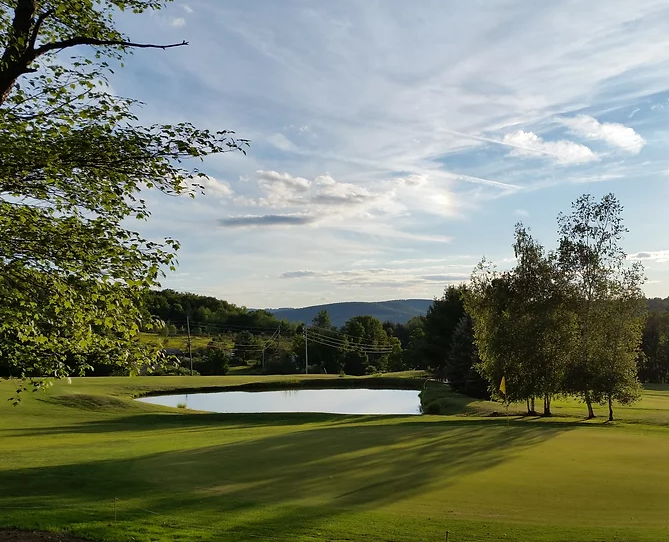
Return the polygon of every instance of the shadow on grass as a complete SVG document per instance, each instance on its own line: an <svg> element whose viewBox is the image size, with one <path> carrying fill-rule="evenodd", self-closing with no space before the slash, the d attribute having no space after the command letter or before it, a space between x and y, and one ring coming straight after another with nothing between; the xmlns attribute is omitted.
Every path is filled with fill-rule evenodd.
<svg viewBox="0 0 669 542"><path fill-rule="evenodd" d="M198 526L188 526L195 520L200 526L199 539L207 541L279 536L290 538L320 527L324 521L352 511L372 510L433 489L447 487L462 476L495 467L528 447L533 447L568 430L573 424L516 423L508 427L505 420L440 419L419 421L406 418L394 424L361 417L335 417L342 424L318 426L276 435L262 436L249 440L192 449L95 461L83 461L70 465L0 470L0 508L12 505L53 506L52 510L38 511L31 518L39 524L64 525L73 518L71 509L58 509L59 504L90 506L115 497L130 524L123 527L127 533L146 524L185 536ZM134 424L174 423L184 430L207 422L218 424L227 417L253 429L253 421L267 423L267 416L145 415L115 421L106 431L125 431ZM89 522L89 527L108 533L108 503L100 524ZM162 516L170 518L170 525L161 527ZM295 423L295 416L283 417L285 423ZM122 449L109 455L124 453Z"/></svg>

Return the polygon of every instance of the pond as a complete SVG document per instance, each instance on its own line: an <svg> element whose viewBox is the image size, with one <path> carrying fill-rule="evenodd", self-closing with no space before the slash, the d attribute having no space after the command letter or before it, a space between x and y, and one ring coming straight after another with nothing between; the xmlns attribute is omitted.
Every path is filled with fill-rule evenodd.
<svg viewBox="0 0 669 542"><path fill-rule="evenodd" d="M208 392L146 397L138 400L146 403L174 407L184 403L188 409L220 413L288 413L293 412L371 415L420 415L420 407L419 390L365 389L300 389L293 390L249 392L245 391Z"/></svg>

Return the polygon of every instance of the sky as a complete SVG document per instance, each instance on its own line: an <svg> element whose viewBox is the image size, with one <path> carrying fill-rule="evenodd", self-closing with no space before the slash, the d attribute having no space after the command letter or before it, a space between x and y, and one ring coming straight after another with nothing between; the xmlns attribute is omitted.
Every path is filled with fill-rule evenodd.
<svg viewBox="0 0 669 542"><path fill-rule="evenodd" d="M178 270L161 281L164 287L219 297L247 307L294 307L341 301L439 297L446 285L465 281L483 256L504 268L513 264L513 227L521 220L548 249L556 246L556 217L584 192L599 197L613 191L624 206L624 221L629 230L623 245L631 260L641 261L647 270L646 295L669 296L669 5L666 1L621 1L405 0L256 0L249 2L222 0L177 0L161 12L120 17L120 28L135 41L162 43L189 41L187 48L136 51L110 81L115 92L145 102L138 114L143 123L190 121L203 128L232 130L252 142L247 154L222 154L195 165L207 173L206 195L193 198L147 194L153 217L133 226L150 239L174 237L181 241Z"/></svg>

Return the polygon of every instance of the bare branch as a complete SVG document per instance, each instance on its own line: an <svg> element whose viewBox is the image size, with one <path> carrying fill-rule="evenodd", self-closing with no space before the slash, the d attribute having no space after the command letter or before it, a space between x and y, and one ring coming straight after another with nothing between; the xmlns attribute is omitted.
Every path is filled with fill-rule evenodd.
<svg viewBox="0 0 669 542"><path fill-rule="evenodd" d="M48 43L41 46L32 52L33 60L46 53L55 50L59 50L80 45L105 46L114 46L134 48L142 48L165 49L190 45L185 41L179 43L163 45L155 44L146 44L123 41L124 40L103 40L85 37L80 36L57 42Z"/></svg>
<svg viewBox="0 0 669 542"><path fill-rule="evenodd" d="M39 15L35 23L30 37L29 46L29 51L33 51L35 48L36 41L38 37L41 27L45 20L55 13L55 10L51 9Z"/></svg>

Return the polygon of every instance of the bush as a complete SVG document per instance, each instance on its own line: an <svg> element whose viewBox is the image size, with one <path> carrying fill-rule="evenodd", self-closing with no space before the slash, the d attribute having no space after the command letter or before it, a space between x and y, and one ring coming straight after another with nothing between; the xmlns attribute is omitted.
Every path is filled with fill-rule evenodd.
<svg viewBox="0 0 669 542"><path fill-rule="evenodd" d="M200 353L196 363L194 359L194 367L203 375L224 375L228 373L231 358L230 354L211 343L210 345Z"/></svg>
<svg viewBox="0 0 669 542"><path fill-rule="evenodd" d="M190 376L191 372L189 368L183 367L163 367L147 373L147 376ZM192 374L195 376L199 376L198 372L194 370Z"/></svg>
<svg viewBox="0 0 669 542"><path fill-rule="evenodd" d="M444 415L448 413L450 406L448 402L445 398L441 398L431 401L423 410L423 414L436 415Z"/></svg>

